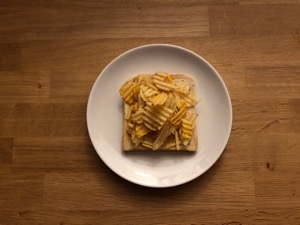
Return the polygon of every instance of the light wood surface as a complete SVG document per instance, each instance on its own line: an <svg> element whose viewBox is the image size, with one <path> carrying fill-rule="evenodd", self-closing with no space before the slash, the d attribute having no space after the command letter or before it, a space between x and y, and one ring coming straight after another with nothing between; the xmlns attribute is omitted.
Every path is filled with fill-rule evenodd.
<svg viewBox="0 0 300 225"><path fill-rule="evenodd" d="M109 1L44 1L0 0L0 225L44 224L48 225L130 224L300 224L300 19L300 0L245 0L161 1L157 0ZM168 43L182 46L200 54L216 68L226 83L231 96L233 108L233 127L229 142L224 153L214 166L202 176L187 184L170 189L151 189L132 184L117 176L100 160L89 139L86 124L86 107L88 96L94 81L107 64L121 53L134 47L151 43Z"/></svg>

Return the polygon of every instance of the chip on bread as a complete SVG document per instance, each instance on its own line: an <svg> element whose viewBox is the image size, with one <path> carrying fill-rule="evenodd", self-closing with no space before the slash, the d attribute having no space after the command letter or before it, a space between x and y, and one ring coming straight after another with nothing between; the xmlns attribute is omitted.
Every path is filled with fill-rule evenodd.
<svg viewBox="0 0 300 225"><path fill-rule="evenodd" d="M125 82L122 86L119 91L124 103L124 117L123 126L122 147L123 151L146 150L154 150L187 151L196 152L198 147L198 138L196 125L197 115L195 108L199 101L195 94L194 88L195 82L191 77L181 74L171 74L164 72L157 72L154 74L140 74Z"/></svg>

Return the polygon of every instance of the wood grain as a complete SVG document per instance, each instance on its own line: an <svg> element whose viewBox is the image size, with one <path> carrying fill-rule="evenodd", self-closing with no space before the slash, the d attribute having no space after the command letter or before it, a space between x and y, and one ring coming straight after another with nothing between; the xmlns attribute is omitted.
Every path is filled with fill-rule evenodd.
<svg viewBox="0 0 300 225"><path fill-rule="evenodd" d="M249 224L300 224L300 44L300 2L296 0L227 0L181 1L177 0L89 1L35 1L5 0L0 2L0 225L47 224L51 225L84 224ZM167 189L154 189L138 186L119 177L108 168L97 155L89 139L86 124L86 105L91 88L98 75L111 60L131 48L150 43L169 43L187 48L201 55L217 69L228 87L233 107L233 125L231 135L225 151L215 165L202 176L184 185Z"/></svg>

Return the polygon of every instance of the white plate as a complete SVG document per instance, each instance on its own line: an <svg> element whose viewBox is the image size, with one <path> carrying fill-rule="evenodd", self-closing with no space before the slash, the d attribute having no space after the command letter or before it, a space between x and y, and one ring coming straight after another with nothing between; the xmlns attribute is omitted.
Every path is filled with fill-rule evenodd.
<svg viewBox="0 0 300 225"><path fill-rule="evenodd" d="M218 73L209 63L195 53L181 47L164 44L153 44L135 48L124 53L112 61L100 74L94 84L89 97L87 109L87 122L89 134L95 149L100 157L108 167L120 176L134 183L145 186L152 187L169 187L179 185L195 179L209 169L217 160L224 150L230 134L232 122L232 110L230 98L225 85ZM199 144L197 153L173 152L135 152L123 153L121 147L123 123L123 105L122 100L119 94L119 89L125 81L140 73L153 73L157 71L163 71L171 73L180 73L190 75L195 79L196 83L195 89L197 96L201 98L201 102L197 105L196 109L199 115L197 122Z"/></svg>

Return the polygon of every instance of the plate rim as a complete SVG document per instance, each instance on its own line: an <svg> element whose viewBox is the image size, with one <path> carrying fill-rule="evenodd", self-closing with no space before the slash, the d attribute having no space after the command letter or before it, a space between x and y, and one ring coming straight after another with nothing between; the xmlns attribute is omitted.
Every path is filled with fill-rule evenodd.
<svg viewBox="0 0 300 225"><path fill-rule="evenodd" d="M89 93L88 98L86 112L86 119L89 138L91 141L95 151L96 151L99 158L103 161L106 166L119 176L124 179L132 183L142 186L152 188L164 188L173 187L185 184L199 177L205 173L218 161L220 157L223 153L229 140L232 128L233 115L232 104L229 92L226 85L224 81L220 75L214 67L205 59L201 56L194 52L186 48L177 45L160 43L156 44L147 44L138 46L130 49L120 54L107 64L99 74L94 82L92 87ZM121 174L115 169L102 157L101 158L100 150L97 149L94 141L91 134L91 129L89 123L89 117L91 105L91 97L94 92L97 85L105 73L114 62L123 57L127 54L129 54L134 51L144 48L148 48L151 47L168 47L177 49L186 52L195 56L201 60L216 74L218 79L221 83L225 91L226 97L228 101L229 107L229 119L230 119L226 137L224 143L222 143L222 149L213 162L205 169L193 176L186 180L174 183L163 185L165 184L156 185L146 184L130 178L125 176Z"/></svg>

